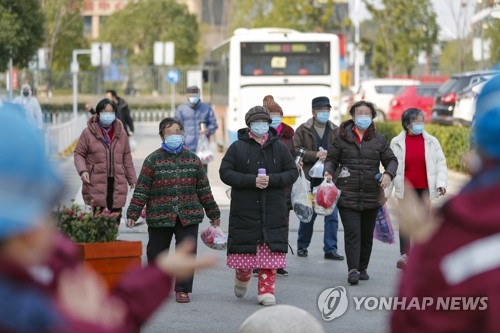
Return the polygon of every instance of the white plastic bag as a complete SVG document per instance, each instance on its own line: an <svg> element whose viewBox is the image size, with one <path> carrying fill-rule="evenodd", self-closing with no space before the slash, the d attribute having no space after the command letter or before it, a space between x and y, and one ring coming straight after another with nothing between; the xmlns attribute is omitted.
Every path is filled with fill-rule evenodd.
<svg viewBox="0 0 500 333"><path fill-rule="evenodd" d="M312 197L310 189L310 182L306 178L302 170L300 170L298 180L292 185L291 200L292 206L295 213L301 222L305 222L306 223L311 221L313 213L314 213L312 203Z"/></svg>
<svg viewBox="0 0 500 333"><path fill-rule="evenodd" d="M199 157L203 164L207 164L213 160L214 158L214 154L212 150L208 139L206 135L199 135L198 143L197 146L196 155Z"/></svg>
<svg viewBox="0 0 500 333"><path fill-rule="evenodd" d="M327 216L332 214L342 192L337 188L333 182L328 182L325 177L323 182L318 186L313 189L314 201L314 210L316 214L321 215Z"/></svg>
<svg viewBox="0 0 500 333"><path fill-rule="evenodd" d="M219 226L215 227L210 225L201 232L200 236L202 240L205 245L212 249L219 250L225 250L227 247L227 237Z"/></svg>
<svg viewBox="0 0 500 333"><path fill-rule="evenodd" d="M324 161L318 159L311 169L309 171L309 176L312 178L323 178L324 176ZM325 150L321 147L320 146L320 151L324 151Z"/></svg>

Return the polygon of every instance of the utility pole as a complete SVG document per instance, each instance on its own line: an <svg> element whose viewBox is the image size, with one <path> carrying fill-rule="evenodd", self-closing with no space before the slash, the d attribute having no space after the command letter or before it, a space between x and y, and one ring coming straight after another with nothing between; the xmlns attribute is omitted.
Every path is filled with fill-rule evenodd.
<svg viewBox="0 0 500 333"><path fill-rule="evenodd" d="M85 54L91 54L93 50L80 49L76 49L78 50L73 50L72 56L71 71L73 75L73 118L76 119L78 110L77 104L78 98L77 100L78 92L78 82L79 64L77 58L78 55Z"/></svg>

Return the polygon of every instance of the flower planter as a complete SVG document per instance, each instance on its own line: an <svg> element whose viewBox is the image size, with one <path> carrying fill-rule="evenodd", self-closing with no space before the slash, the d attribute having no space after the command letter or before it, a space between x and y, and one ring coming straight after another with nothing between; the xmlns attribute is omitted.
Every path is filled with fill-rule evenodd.
<svg viewBox="0 0 500 333"><path fill-rule="evenodd" d="M135 265L141 265L142 247L142 241L117 241L115 242L87 243L77 243L83 260L104 278L110 288L113 287L123 274L125 272Z"/></svg>

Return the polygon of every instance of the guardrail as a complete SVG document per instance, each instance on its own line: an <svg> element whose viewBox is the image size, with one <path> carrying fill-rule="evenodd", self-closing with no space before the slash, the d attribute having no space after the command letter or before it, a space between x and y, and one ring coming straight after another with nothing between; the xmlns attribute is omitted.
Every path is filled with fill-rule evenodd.
<svg viewBox="0 0 500 333"><path fill-rule="evenodd" d="M49 157L63 157L68 151L72 151L76 142L84 128L87 126L87 121L88 117L85 115L80 115L76 118L60 124L46 126L45 135L46 152Z"/></svg>
<svg viewBox="0 0 500 333"><path fill-rule="evenodd" d="M161 109L135 109L131 110L131 116L134 122L160 122L163 118L174 116L174 112L173 112L168 109ZM68 111L44 111L44 121L47 126L52 126L65 123L71 121L73 114L69 109ZM90 113L86 112L85 116L90 116ZM83 115L82 111L78 115Z"/></svg>

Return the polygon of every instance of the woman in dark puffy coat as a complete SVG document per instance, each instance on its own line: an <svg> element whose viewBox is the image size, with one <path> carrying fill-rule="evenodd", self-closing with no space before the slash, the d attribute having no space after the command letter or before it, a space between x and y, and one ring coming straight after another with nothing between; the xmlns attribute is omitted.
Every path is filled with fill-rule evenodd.
<svg viewBox="0 0 500 333"><path fill-rule="evenodd" d="M219 172L222 181L232 187L229 225L227 266L237 270L234 290L236 297L242 298L246 292L254 268L258 268L258 302L264 305L272 305L276 303L274 293L277 268L286 267L286 255L288 248L288 225L285 189L293 184L298 177L298 170L287 147L280 142L275 129L268 126L272 121L266 108L257 105L248 111L245 117L245 121L248 127L238 130L238 140L231 145L222 160ZM259 169L266 174L258 176Z"/></svg>
<svg viewBox="0 0 500 333"><path fill-rule="evenodd" d="M352 105L349 112L352 119L344 122L340 125L338 134L329 150L325 163L325 177L331 180L334 174L336 179L335 184L342 191L338 204L339 211L344 228L345 246L348 268L348 283L357 284L359 280L368 280L367 268L369 263L373 242L373 233L377 214L382 202L385 202L383 189L389 186L396 173L398 163L385 137L376 131L373 119L376 115L375 107L372 103L361 101ZM379 169L381 163L385 170L381 175Z"/></svg>

